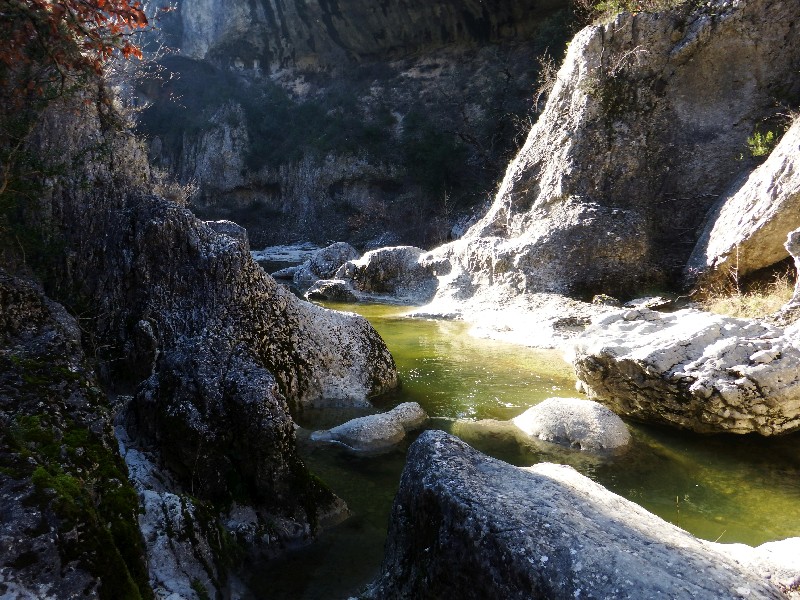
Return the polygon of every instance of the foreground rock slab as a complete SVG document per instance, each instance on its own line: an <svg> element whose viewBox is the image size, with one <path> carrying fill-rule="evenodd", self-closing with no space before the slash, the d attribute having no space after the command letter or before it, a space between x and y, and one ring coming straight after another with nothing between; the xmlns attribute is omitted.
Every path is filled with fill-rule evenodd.
<svg viewBox="0 0 800 600"><path fill-rule="evenodd" d="M407 432L418 429L427 421L428 416L417 402L408 402L399 405L389 412L356 418L329 430L317 431L311 434L312 441L337 443L356 451L365 452L376 452L390 449L404 439Z"/></svg>
<svg viewBox="0 0 800 600"><path fill-rule="evenodd" d="M590 398L600 401L617 413L639 420L675 426L703 433L721 432L744 433L755 432L766 436L788 433L800 429L800 337L797 324L784 329L757 321L727 317L690 309L667 314L646 310L623 311L600 318L576 340L571 359L580 385Z"/></svg>
<svg viewBox="0 0 800 600"><path fill-rule="evenodd" d="M624 422L613 412L599 403L589 400L573 398L554 398L547 399L513 419L513 424L528 435L542 440L556 443L587 451L601 451L624 447L630 443L630 434Z"/></svg>
<svg viewBox="0 0 800 600"><path fill-rule="evenodd" d="M589 480L569 467L545 463L524 470L482 455L458 439L439 431L427 431L412 445L392 513L382 574L366 594L373 599L450 597L522 599L629 598L633 599L674 598L732 599L737 598L786 598L778 588L702 541Z"/></svg>

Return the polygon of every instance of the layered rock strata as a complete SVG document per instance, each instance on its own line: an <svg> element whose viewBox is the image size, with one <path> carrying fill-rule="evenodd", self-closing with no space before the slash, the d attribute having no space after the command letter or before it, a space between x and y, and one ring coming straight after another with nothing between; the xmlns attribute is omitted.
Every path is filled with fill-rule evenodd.
<svg viewBox="0 0 800 600"><path fill-rule="evenodd" d="M700 432L758 433L767 436L788 433L800 429L800 378L797 371L800 349L797 325L783 328L752 320L732 318L689 309L667 314L642 309L619 312L598 319L575 342L571 358L581 388L589 397L605 404L618 414L642 421L660 423Z"/></svg>

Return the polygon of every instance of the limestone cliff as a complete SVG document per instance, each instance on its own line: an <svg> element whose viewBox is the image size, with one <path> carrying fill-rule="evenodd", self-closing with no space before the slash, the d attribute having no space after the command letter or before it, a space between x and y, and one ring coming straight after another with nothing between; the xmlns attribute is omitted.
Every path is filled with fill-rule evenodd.
<svg viewBox="0 0 800 600"><path fill-rule="evenodd" d="M184 0L162 29L169 44L179 51L160 61L176 78L142 83L138 88L139 99L150 104L141 115L140 128L150 139L151 159L186 183L195 182L199 190L192 203L207 218L230 218L247 227L253 247L307 238L321 244L337 238L365 248L389 231L394 240L428 247L446 240L453 225L485 201L522 138L531 114L539 56L547 50L559 57L568 36L570 14L565 0L484 3L451 1L387 3L281 1L224 3Z"/></svg>
<svg viewBox="0 0 800 600"><path fill-rule="evenodd" d="M434 252L436 259L450 262L449 275L442 279L438 298L470 299L488 286L501 287L511 296L527 292L553 292L590 296L598 292L629 297L647 286L676 284L701 231L706 213L726 189L756 166L747 151L747 139L764 123L780 118L781 104L800 104L800 46L797 42L800 3L765 0L716 0L697 9L689 5L661 13L620 14L610 23L587 27L574 38L546 107L516 159L510 165L490 211L459 240Z"/></svg>

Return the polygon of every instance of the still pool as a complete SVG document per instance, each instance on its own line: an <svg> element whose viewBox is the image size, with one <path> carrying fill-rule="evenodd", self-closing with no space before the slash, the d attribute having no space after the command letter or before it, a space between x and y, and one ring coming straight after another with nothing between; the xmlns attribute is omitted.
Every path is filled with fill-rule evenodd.
<svg viewBox="0 0 800 600"><path fill-rule="evenodd" d="M432 418L428 427L448 430L483 452L519 466L548 461L572 465L583 474L697 536L713 541L755 544L800 535L800 434L774 439L734 436L703 436L629 423L634 441L626 451L599 457L524 438L505 422L549 396L575 396L573 372L555 351L535 350L471 337L465 323L404 318L404 307L377 305L330 305L334 308L358 312L369 319L385 340L395 359L403 382L401 391L379 401L374 412L385 410L401 402L418 401ZM348 409L314 409L294 416L300 427L297 443L306 465L346 501L354 516L325 532L313 545L293 551L278 561L260 567L250 583L258 599L338 599L353 596L378 573L391 505L398 484L409 442L389 454L359 457L333 446L312 444L307 438L312 430L330 427L370 411Z"/></svg>

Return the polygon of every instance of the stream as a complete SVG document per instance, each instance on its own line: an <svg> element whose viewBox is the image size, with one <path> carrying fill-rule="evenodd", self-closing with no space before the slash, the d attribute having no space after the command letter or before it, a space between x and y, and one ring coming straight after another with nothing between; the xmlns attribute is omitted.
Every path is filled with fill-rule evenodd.
<svg viewBox="0 0 800 600"><path fill-rule="evenodd" d="M569 464L590 478L700 538L727 543L740 542L752 545L800 535L800 434L771 439L736 436L703 436L629 422L633 440L628 450L599 457L521 436L506 421L550 396L575 397L573 372L556 351L536 350L469 336L467 323L403 318L407 308L383 305L330 305L331 308L357 312L368 318L386 342L397 363L403 389L376 402L375 410L335 409L308 409L294 416L298 425L298 449L307 466L346 501L354 516L323 533L314 543L260 567L249 583L257 599L336 600L354 596L379 573L390 510L411 439L387 454L360 457L335 446L310 443L311 431L332 427L352 418L389 409L402 402L417 401L432 418L426 427L450 431L484 453L521 467L545 461Z"/></svg>

